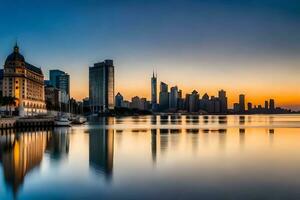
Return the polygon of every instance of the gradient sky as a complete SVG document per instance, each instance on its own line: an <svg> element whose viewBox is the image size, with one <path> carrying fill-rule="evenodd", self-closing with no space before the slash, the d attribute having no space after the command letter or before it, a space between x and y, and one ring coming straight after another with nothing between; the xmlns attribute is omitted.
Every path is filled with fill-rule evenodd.
<svg viewBox="0 0 300 200"><path fill-rule="evenodd" d="M230 103L237 101L238 93L245 93L247 101L263 104L264 98L276 98L276 105L300 109L300 2L296 0L174 0L154 0L98 1L94 0L52 1L16 0L12 1L1 1L0 12L0 61L4 64L5 58L11 51L17 38L21 52L27 61L37 66L41 66L47 79L49 69L58 68L68 72L71 76L71 95L78 99L88 96L88 67L95 62L113 58L115 64L116 92L120 92L128 99L135 95L150 97L150 78L153 68L157 69L159 81L164 81L171 86L177 85L186 93L196 89L202 95L207 92L211 95L217 95L218 89L225 89L228 94Z"/></svg>

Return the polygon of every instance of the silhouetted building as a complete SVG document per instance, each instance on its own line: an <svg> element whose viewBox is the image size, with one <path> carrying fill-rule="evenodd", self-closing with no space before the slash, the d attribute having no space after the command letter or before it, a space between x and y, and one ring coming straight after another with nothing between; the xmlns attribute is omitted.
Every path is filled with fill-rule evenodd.
<svg viewBox="0 0 300 200"><path fill-rule="evenodd" d="M60 94L61 94L59 89L51 85L49 85L45 87L45 98L47 110L56 110L56 111L60 110Z"/></svg>
<svg viewBox="0 0 300 200"><path fill-rule="evenodd" d="M228 108L227 103L226 91L222 90L220 90L218 96L220 104L220 113L227 113Z"/></svg>
<svg viewBox="0 0 300 200"><path fill-rule="evenodd" d="M187 96L188 104L188 112L198 112L199 110L198 106L199 102L199 95L197 91L195 89L191 94Z"/></svg>
<svg viewBox="0 0 300 200"><path fill-rule="evenodd" d="M274 111L275 109L275 103L274 99L270 99L269 102L269 106L271 111Z"/></svg>
<svg viewBox="0 0 300 200"><path fill-rule="evenodd" d="M151 100L152 110L156 110L157 108L157 75L156 77L153 71L153 75L151 79Z"/></svg>
<svg viewBox="0 0 300 200"><path fill-rule="evenodd" d="M238 103L234 103L233 108L234 113L239 113L240 111L240 104Z"/></svg>
<svg viewBox="0 0 300 200"><path fill-rule="evenodd" d="M239 111L240 113L244 113L245 111L245 95L244 94L240 94L239 97Z"/></svg>
<svg viewBox="0 0 300 200"><path fill-rule="evenodd" d="M105 60L104 62L96 63L95 62L94 66L89 68L89 95L91 110L94 113L105 112L109 110L114 108L114 97L115 99L114 90L114 69L113 60Z"/></svg>
<svg viewBox="0 0 300 200"><path fill-rule="evenodd" d="M162 111L168 110L169 108L169 98L168 85L163 82L161 82L160 87L159 102L159 109Z"/></svg>
<svg viewBox="0 0 300 200"><path fill-rule="evenodd" d="M265 101L265 104L264 109L267 110L269 109L269 102L267 101Z"/></svg>
<svg viewBox="0 0 300 200"><path fill-rule="evenodd" d="M115 95L115 107L123 107L123 97L120 93L117 93L116 97Z"/></svg>
<svg viewBox="0 0 300 200"><path fill-rule="evenodd" d="M252 112L252 103L250 102L248 102L247 107L248 112Z"/></svg>
<svg viewBox="0 0 300 200"><path fill-rule="evenodd" d="M134 96L136 97L133 97L131 101L130 108L135 109L140 109L141 105L140 105L141 103L140 98L138 96Z"/></svg>
<svg viewBox="0 0 300 200"><path fill-rule="evenodd" d="M171 87L170 89L169 102L169 109L175 111L177 110L178 100L178 88L176 85L175 87Z"/></svg>

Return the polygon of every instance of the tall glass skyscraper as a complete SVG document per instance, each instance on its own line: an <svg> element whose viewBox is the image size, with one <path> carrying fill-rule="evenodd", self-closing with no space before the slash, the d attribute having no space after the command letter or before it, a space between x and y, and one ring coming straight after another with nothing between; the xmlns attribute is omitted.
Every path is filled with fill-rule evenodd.
<svg viewBox="0 0 300 200"><path fill-rule="evenodd" d="M152 110L156 110L157 106L157 74L156 77L153 71L153 75L151 79L151 98Z"/></svg>
<svg viewBox="0 0 300 200"><path fill-rule="evenodd" d="M67 95L70 95L70 78L69 74L65 73L64 71L58 70L50 70L50 81L51 85L61 90L61 91L65 91Z"/></svg>
<svg viewBox="0 0 300 200"><path fill-rule="evenodd" d="M105 112L109 110L114 108L114 97L115 99L114 90L114 69L113 60L105 60L104 62L96 63L95 62L94 66L89 68L89 95L91 111L94 113Z"/></svg>

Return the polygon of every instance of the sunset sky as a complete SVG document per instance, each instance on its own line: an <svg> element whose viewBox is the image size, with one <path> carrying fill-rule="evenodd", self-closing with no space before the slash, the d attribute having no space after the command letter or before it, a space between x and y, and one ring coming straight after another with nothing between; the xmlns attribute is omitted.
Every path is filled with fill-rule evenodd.
<svg viewBox="0 0 300 200"><path fill-rule="evenodd" d="M150 98L150 79L154 68L158 72L158 81L163 81L172 86L176 85L186 93L196 89L202 95L206 92L210 95L216 95L219 89L225 89L229 97L230 107L233 102L238 100L238 94L242 93L246 94L246 101L263 104L265 99L273 97L276 101L276 105L300 109L300 2L296 0L174 0L154 0L150 1L134 0L104 1L88 0L58 1L54 0L50 2L27 0L17 0L13 1L1 1L0 12L0 61L3 65L6 57L12 50L14 44L17 38L22 53L27 61L42 68L47 79L49 69L57 68L65 71L71 75L71 95L78 99L88 96L88 67L105 59L113 59L115 66L115 76L116 92L121 92L127 100L136 95Z"/></svg>

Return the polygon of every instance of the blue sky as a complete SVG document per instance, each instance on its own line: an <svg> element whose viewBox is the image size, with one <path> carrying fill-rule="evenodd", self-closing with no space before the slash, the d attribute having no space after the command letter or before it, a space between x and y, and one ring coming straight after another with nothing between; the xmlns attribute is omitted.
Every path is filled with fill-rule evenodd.
<svg viewBox="0 0 300 200"><path fill-rule="evenodd" d="M150 91L149 77L153 68L157 69L160 79L172 85L176 84L188 93L194 88L202 94L207 91L212 95L216 94L218 89L225 88L232 96L232 102L238 93L249 93L249 100L260 102L262 98L271 97L277 99L284 105L295 105L300 102L299 89L295 86L299 84L300 22L300 2L295 0L250 0L246 1L228 0L202 0L194 1L190 0L138 1L94 1L90 0L80 1L50 1L17 0L13 1L1 1L0 12L0 59L3 64L6 57L11 51L17 38L21 50L27 61L43 68L46 77L50 68L59 68L69 73L72 79L71 93L78 99L88 95L88 67L95 62L109 58L114 59L116 68L116 89L129 98L133 95L140 95L149 97ZM284 97L278 96L281 90L286 90L286 95L281 93Z"/></svg>

